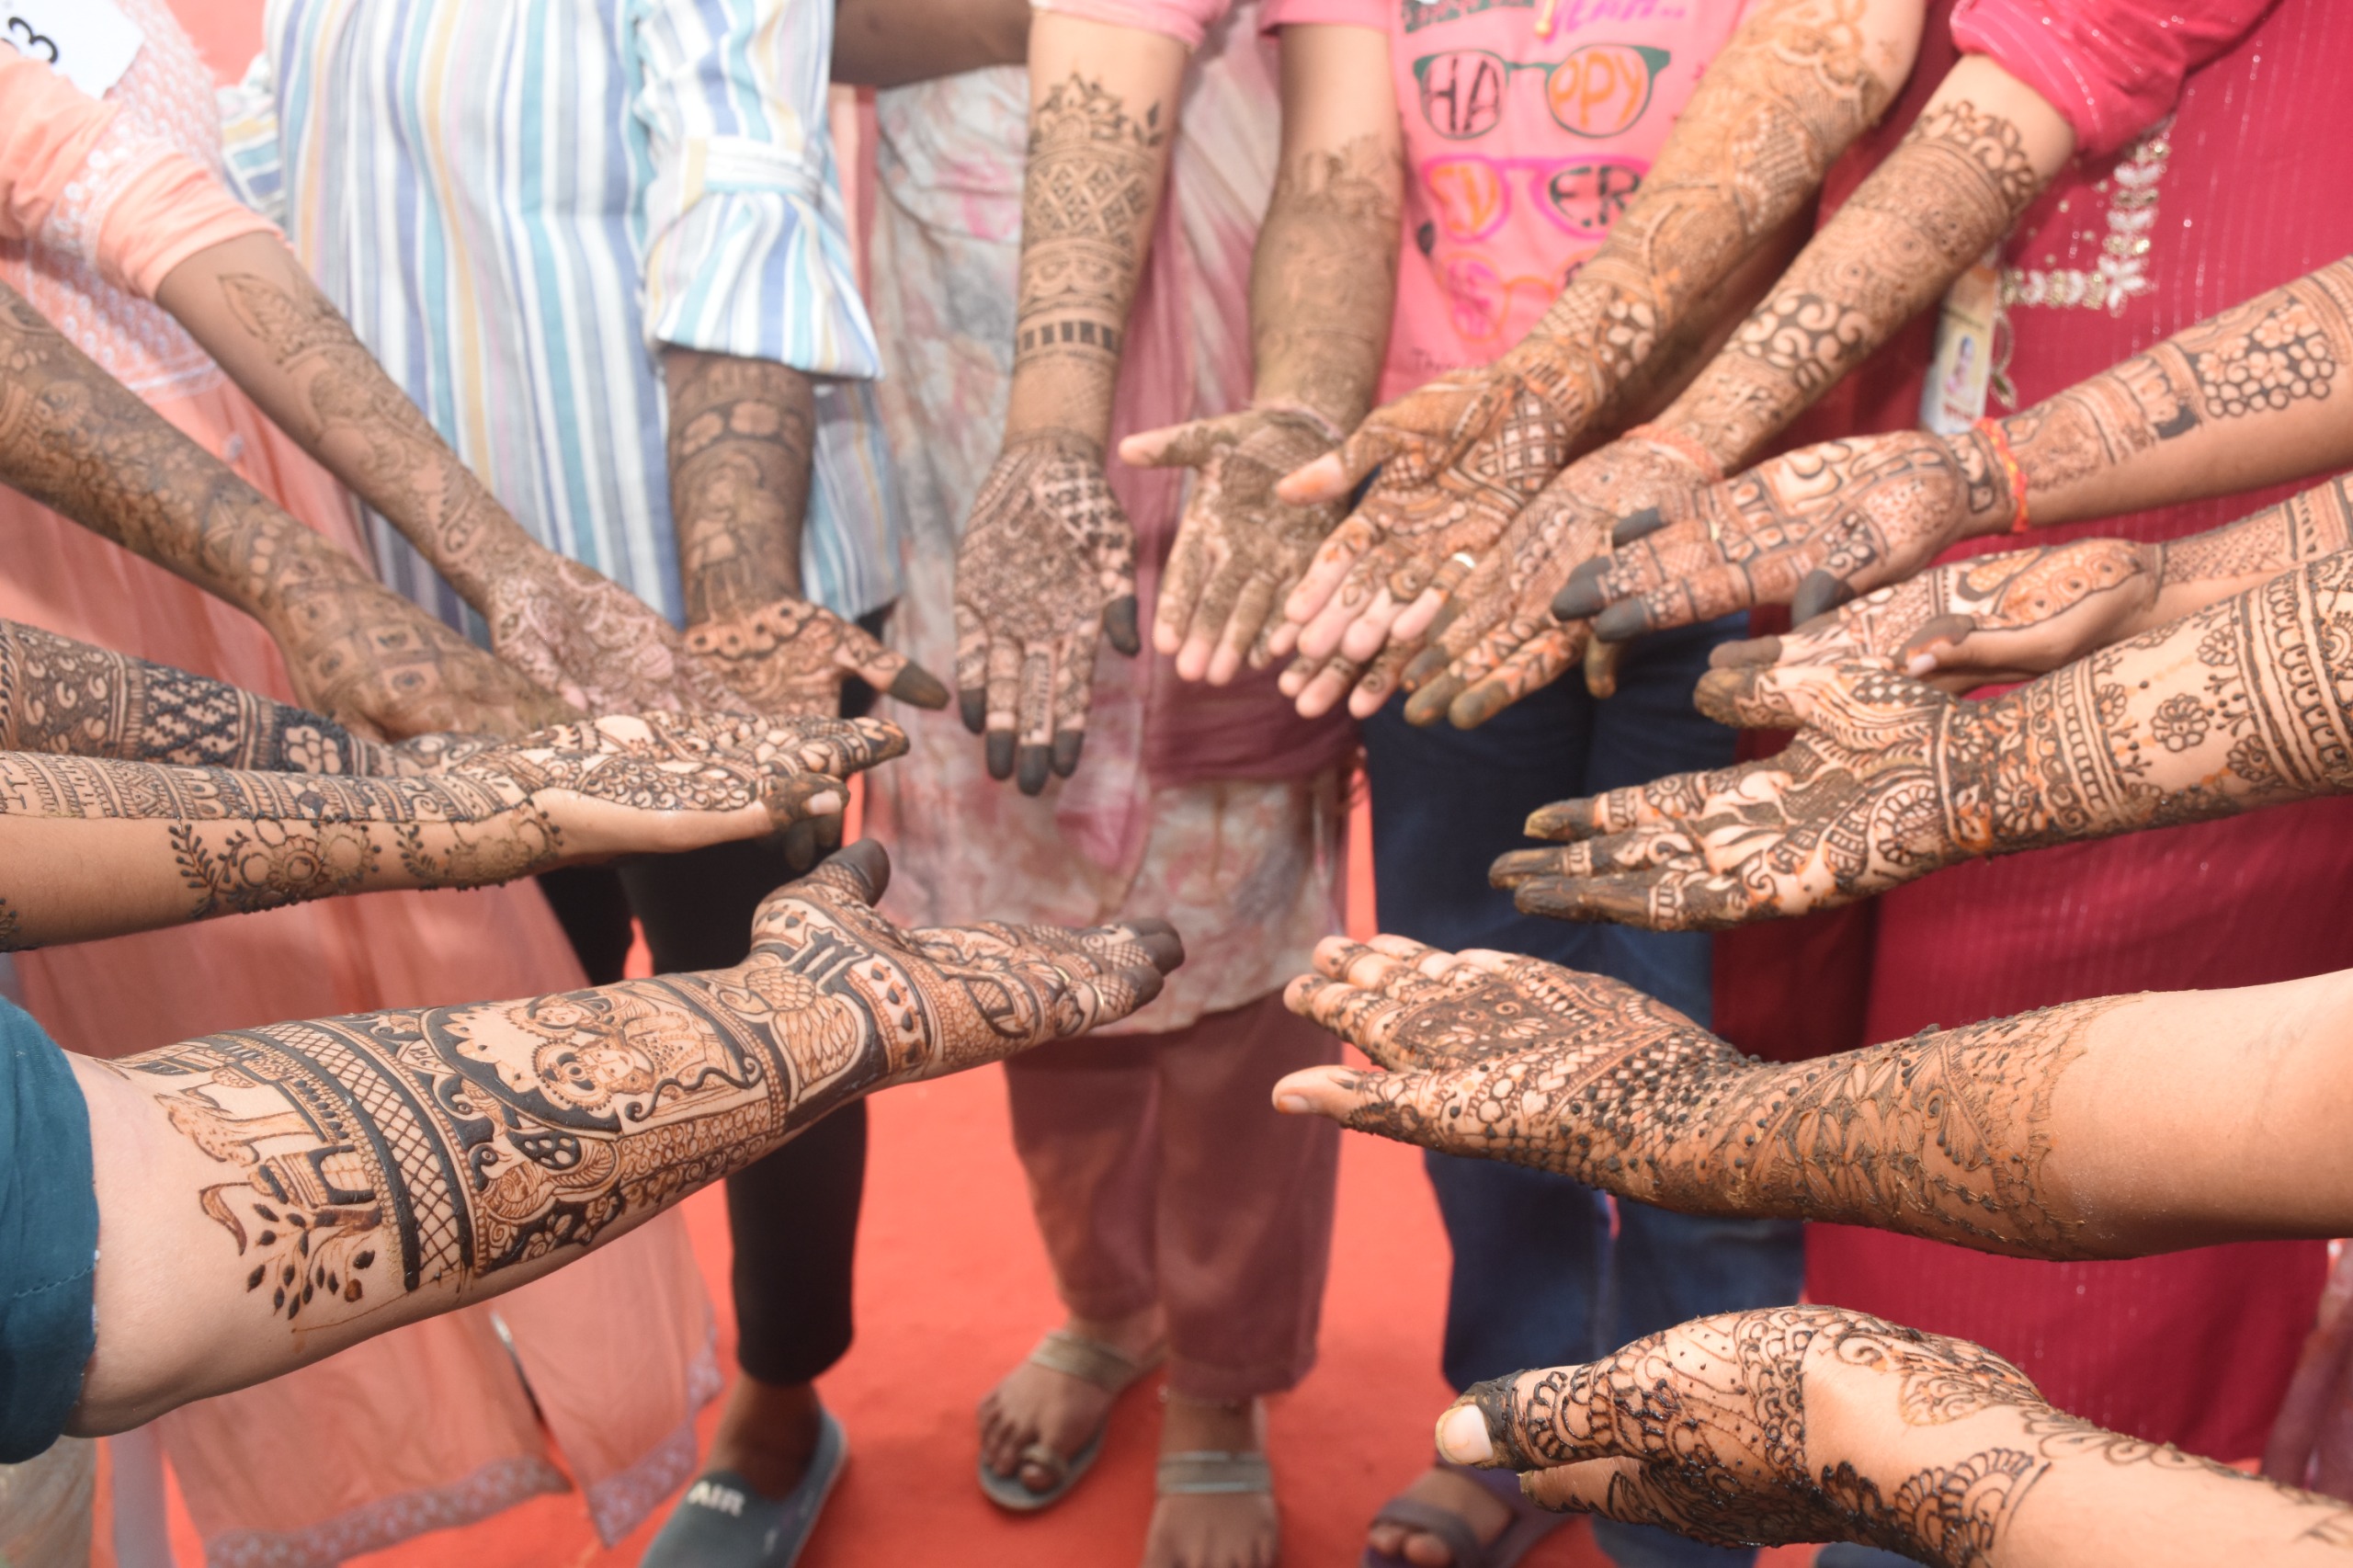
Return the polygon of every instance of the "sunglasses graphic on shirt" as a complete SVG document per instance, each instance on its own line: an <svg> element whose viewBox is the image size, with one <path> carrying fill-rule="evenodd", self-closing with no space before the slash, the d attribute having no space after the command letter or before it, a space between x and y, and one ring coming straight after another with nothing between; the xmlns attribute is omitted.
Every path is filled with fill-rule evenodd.
<svg viewBox="0 0 2353 1568"><path fill-rule="evenodd" d="M1620 134L1638 121L1649 103L1655 77L1670 62L1670 51L1645 46L1597 42L1583 46L1558 62L1516 62L1484 49L1455 49L1421 57L1413 63L1422 113L1432 131L1449 140L1471 140L1484 134L1498 125L1513 78L1520 73L1541 73L1545 105L1557 125L1575 135L1597 138Z"/></svg>

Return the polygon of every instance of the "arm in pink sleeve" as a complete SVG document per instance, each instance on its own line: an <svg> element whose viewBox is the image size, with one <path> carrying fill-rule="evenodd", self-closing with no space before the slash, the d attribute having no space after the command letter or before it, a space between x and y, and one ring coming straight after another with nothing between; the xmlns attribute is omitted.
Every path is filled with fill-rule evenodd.
<svg viewBox="0 0 2353 1568"><path fill-rule="evenodd" d="M2079 153L2097 157L2115 151L2172 111L2188 74L2227 50L2260 19L2275 0L1959 0L1951 15L1953 36L1962 52L1985 54L2046 98L2075 129Z"/></svg>
<svg viewBox="0 0 2353 1568"><path fill-rule="evenodd" d="M1175 37L1189 50L1198 47L1207 33L1233 7L1233 0L1031 0L1032 9Z"/></svg>
<svg viewBox="0 0 2353 1568"><path fill-rule="evenodd" d="M72 187L87 168L92 153L114 128L116 107L84 94L45 64L0 48L0 237L49 245L95 262L108 279L148 298L172 268L199 249L253 232L276 232L268 221L239 205L205 166L161 142L131 148L129 173L117 175L93 210Z"/></svg>

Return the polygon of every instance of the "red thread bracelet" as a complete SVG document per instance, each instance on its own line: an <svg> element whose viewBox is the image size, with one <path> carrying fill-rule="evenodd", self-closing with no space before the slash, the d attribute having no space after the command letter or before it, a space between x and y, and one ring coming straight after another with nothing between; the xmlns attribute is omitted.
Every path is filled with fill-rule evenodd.
<svg viewBox="0 0 2353 1568"><path fill-rule="evenodd" d="M2014 517L2007 531L2013 535L2023 535L2029 528L2026 479L1998 420L1983 416L1973 426L1989 444L2008 482L2014 507Z"/></svg>

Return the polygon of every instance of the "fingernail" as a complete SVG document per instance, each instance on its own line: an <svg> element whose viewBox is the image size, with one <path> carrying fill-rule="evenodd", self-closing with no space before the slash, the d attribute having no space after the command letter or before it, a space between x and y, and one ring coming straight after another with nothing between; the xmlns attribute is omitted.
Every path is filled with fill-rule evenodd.
<svg viewBox="0 0 2353 1568"><path fill-rule="evenodd" d="M1080 757L1086 738L1086 731L1064 731L1056 734L1053 744L1051 763L1052 770L1058 777L1068 778L1073 774Z"/></svg>
<svg viewBox="0 0 2353 1568"><path fill-rule="evenodd" d="M1938 666L1935 655L1924 653L1915 655L1904 665L1907 675L1916 678L1934 672Z"/></svg>
<svg viewBox="0 0 2353 1568"><path fill-rule="evenodd" d="M1620 519L1612 529L1612 547L1631 543L1664 526L1664 519L1658 508L1652 506L1641 509Z"/></svg>
<svg viewBox="0 0 2353 1568"><path fill-rule="evenodd" d="M1593 635L1602 642L1623 642L1646 631L1647 618L1643 608L1639 601L1627 600L1609 606L1594 619Z"/></svg>
<svg viewBox="0 0 2353 1568"><path fill-rule="evenodd" d="M1104 636L1118 652L1131 656L1140 652L1141 644L1138 631L1138 608L1136 597L1130 595L1115 600L1107 608L1103 619Z"/></svg>
<svg viewBox="0 0 2353 1568"><path fill-rule="evenodd" d="M1437 1446L1442 1457L1455 1463L1473 1465L1482 1464L1493 1459L1494 1448L1488 1433L1484 1415L1474 1405L1466 1403L1455 1407L1441 1415L1437 1427Z"/></svg>
<svg viewBox="0 0 2353 1568"><path fill-rule="evenodd" d="M1305 1114L1312 1111L1311 1102L1303 1096L1296 1094L1282 1094L1276 1096L1275 1107L1279 1111L1287 1114Z"/></svg>
<svg viewBox="0 0 2353 1568"><path fill-rule="evenodd" d="M900 701L928 710L938 710L945 707L949 699L948 688L926 670L911 664L904 668L893 677L889 694Z"/></svg>
<svg viewBox="0 0 2353 1568"><path fill-rule="evenodd" d="M980 690L964 690L958 695L961 720L971 733L978 735L984 732L986 722L986 704L984 692Z"/></svg>
<svg viewBox="0 0 2353 1568"><path fill-rule="evenodd" d="M823 816L837 814L845 809L846 802L843 796L837 791L825 791L811 797L804 803L804 813L813 816Z"/></svg>
<svg viewBox="0 0 2353 1568"><path fill-rule="evenodd" d="M1560 620L1568 621L1590 618L1604 607L1598 580L1604 568L1600 561L1592 561L1580 565L1552 602L1552 614Z"/></svg>
<svg viewBox="0 0 2353 1568"><path fill-rule="evenodd" d="M1034 796L1042 792L1051 769L1051 754L1048 746L1026 745L1019 748L1017 766L1017 785L1023 794Z"/></svg>
<svg viewBox="0 0 2353 1568"><path fill-rule="evenodd" d="M1009 778L1013 774L1016 748L1016 738L1011 731L990 731L985 737L985 764L990 776L999 781Z"/></svg>

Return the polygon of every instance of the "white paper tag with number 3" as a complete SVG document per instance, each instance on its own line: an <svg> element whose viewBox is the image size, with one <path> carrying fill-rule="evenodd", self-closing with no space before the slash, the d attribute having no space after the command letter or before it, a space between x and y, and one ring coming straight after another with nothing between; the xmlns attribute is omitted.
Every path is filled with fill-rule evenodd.
<svg viewBox="0 0 2353 1568"><path fill-rule="evenodd" d="M125 74L143 45L144 32L110 0L0 0L0 39L24 54L50 64L82 91L95 97L102 97Z"/></svg>

